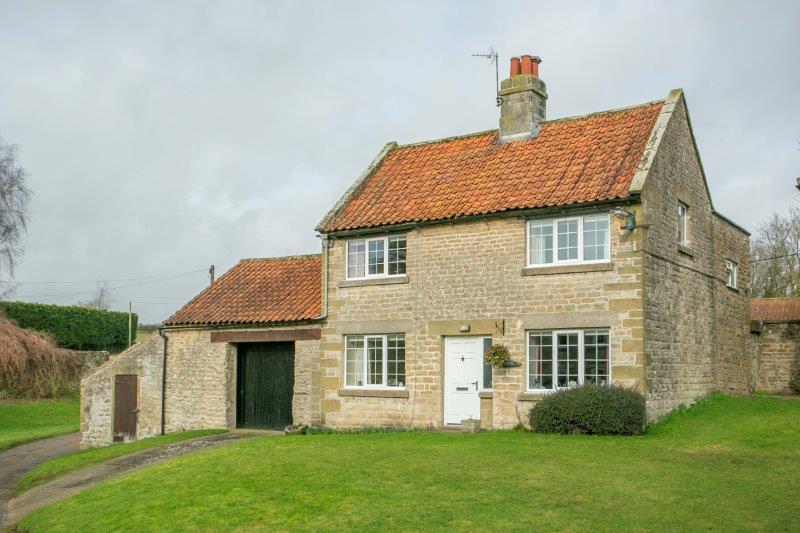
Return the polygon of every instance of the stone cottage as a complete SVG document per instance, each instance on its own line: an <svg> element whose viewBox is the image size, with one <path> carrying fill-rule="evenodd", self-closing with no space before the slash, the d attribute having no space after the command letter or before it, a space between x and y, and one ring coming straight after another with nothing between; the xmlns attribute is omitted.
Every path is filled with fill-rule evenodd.
<svg viewBox="0 0 800 533"><path fill-rule="evenodd" d="M164 323L160 336L123 354L85 380L82 416L85 444L92 445L158 433L205 427L280 427L289 423L322 424L338 428L368 426L445 427L476 419L486 428L510 428L524 421L531 406L548 392L586 382L622 384L644 392L651 420L714 390L745 394L753 389L753 356L747 349L751 329L747 293L749 234L715 210L699 156L683 91L674 89L663 100L576 117L546 120L547 90L538 73L540 59L526 56L511 59L510 76L501 84L499 129L408 145L389 142L316 227L322 243L319 255L243 260ZM507 346L515 366L496 369L483 362L484 349L494 343Z"/></svg>

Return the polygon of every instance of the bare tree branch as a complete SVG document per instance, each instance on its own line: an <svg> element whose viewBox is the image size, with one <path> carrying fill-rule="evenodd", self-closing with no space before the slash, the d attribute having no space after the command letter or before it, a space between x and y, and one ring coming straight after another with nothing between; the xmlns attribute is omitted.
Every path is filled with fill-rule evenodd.
<svg viewBox="0 0 800 533"><path fill-rule="evenodd" d="M109 310L113 301L113 292L108 282L103 281L97 283L97 286L93 294L86 300L79 302L80 306L94 309Z"/></svg>
<svg viewBox="0 0 800 533"><path fill-rule="evenodd" d="M12 278L18 261L24 250L23 243L27 230L29 207L31 192L26 186L27 174L18 162L16 145L6 143L0 137L0 278ZM0 297L6 297L12 292L14 288L8 288Z"/></svg>

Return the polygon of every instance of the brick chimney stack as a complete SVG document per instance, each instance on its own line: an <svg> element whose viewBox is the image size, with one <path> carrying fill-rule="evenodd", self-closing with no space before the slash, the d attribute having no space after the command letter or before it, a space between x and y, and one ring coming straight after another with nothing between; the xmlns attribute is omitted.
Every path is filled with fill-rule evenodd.
<svg viewBox="0 0 800 533"><path fill-rule="evenodd" d="M546 118L546 102L547 96L545 83L538 77L538 71L541 60L538 56L523 55L519 57L512 57L510 63L510 76L501 82L500 93L502 100L500 122L500 140L506 142L535 137L539 131L539 124Z"/></svg>

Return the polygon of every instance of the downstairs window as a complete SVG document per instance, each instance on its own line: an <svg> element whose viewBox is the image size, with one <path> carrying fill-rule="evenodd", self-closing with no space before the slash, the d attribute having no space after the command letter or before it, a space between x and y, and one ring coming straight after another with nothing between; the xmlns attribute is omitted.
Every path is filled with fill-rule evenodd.
<svg viewBox="0 0 800 533"><path fill-rule="evenodd" d="M390 334L388 335L349 335L345 337L345 356L344 373L346 387L393 387L402 388L405 384L405 338L403 334Z"/></svg>
<svg viewBox="0 0 800 533"><path fill-rule="evenodd" d="M562 330L528 331L527 390L542 391L576 386L588 382L606 386L610 381L609 354L609 329L593 329L591 330Z"/></svg>

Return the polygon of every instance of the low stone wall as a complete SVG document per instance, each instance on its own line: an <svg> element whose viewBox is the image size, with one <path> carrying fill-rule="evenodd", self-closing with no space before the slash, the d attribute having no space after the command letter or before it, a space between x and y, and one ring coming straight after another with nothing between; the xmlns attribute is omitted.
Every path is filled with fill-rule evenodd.
<svg viewBox="0 0 800 533"><path fill-rule="evenodd" d="M800 393L800 323L787 322L783 323L763 323L760 328L760 334L751 346L759 352L755 355L760 358L756 383L756 389L775 394L795 394Z"/></svg>
<svg viewBox="0 0 800 533"><path fill-rule="evenodd" d="M82 378L80 388L80 429L82 434L81 447L86 448L111 444L113 439L114 381L117 374L136 374L138 378L137 403L139 410L138 414L136 438L144 438L161 434L161 389L163 346L163 341L159 335L153 335L146 340L113 357Z"/></svg>

